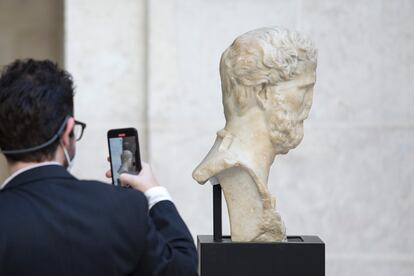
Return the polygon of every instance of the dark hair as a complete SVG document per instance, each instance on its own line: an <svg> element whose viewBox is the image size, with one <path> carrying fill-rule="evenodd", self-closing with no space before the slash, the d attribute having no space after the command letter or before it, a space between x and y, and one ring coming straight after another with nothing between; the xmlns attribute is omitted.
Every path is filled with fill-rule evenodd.
<svg viewBox="0 0 414 276"><path fill-rule="evenodd" d="M56 64L48 60L39 61L31 59L17 60L2 69L0 80L0 150L14 150L30 148L46 142L54 136L68 115L73 117L73 103L74 89L71 75ZM38 162L53 159L60 139L57 140L48 146L33 152L17 154L4 154L9 161L27 161Z"/></svg>

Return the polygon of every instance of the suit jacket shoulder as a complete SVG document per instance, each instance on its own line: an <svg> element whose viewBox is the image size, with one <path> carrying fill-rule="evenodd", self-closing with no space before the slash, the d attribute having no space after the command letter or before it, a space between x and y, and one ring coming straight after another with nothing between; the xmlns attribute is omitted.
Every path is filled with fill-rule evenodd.
<svg viewBox="0 0 414 276"><path fill-rule="evenodd" d="M192 275L195 270L195 251L191 236L173 204L169 202L159 202L148 212L147 200L142 193L132 189L124 189L96 181L78 180L67 172L63 167L52 165L29 170L19 175L9 183L0 193L0 275L127 275L143 271L148 272L140 275L172 275L170 271L181 271L186 273L174 275Z"/></svg>

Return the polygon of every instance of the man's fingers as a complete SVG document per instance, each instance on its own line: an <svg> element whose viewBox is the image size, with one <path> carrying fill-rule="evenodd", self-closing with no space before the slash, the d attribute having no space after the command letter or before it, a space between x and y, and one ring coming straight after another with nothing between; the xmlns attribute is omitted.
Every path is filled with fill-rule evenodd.
<svg viewBox="0 0 414 276"><path fill-rule="evenodd" d="M153 174L149 165L143 162L142 165L142 169L141 171L138 175L125 173L121 174L119 178L120 182L120 186L124 187L128 187L129 186L133 188L142 192L145 192L153 187L159 186L159 185Z"/></svg>
<svg viewBox="0 0 414 276"><path fill-rule="evenodd" d="M124 173L120 175L120 178L121 186L125 187L126 186L132 186L132 187L136 186L136 183L134 182L138 181L136 179L137 176L125 173Z"/></svg>
<svg viewBox="0 0 414 276"><path fill-rule="evenodd" d="M105 175L107 178L111 178L112 177L112 173L111 170L108 170L105 174Z"/></svg>

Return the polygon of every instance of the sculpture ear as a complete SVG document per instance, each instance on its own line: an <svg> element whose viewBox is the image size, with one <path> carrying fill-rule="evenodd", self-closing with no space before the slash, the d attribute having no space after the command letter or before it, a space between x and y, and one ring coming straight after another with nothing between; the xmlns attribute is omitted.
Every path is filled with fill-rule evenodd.
<svg viewBox="0 0 414 276"><path fill-rule="evenodd" d="M260 91L255 94L256 96L256 102L257 102L259 107L264 110L265 108L265 104L268 98L267 95L268 92L266 87L264 86L262 86Z"/></svg>

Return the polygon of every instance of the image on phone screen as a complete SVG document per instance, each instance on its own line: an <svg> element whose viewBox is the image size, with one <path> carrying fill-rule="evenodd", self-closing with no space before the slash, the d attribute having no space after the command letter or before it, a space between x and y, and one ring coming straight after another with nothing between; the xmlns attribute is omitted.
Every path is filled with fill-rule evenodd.
<svg viewBox="0 0 414 276"><path fill-rule="evenodd" d="M140 160L136 160L137 152L136 136L127 136L125 137L117 137L109 138L111 162L112 168L112 174L113 180L115 185L120 185L119 179L119 175L123 173L137 174L139 173L138 169L140 166ZM139 162L139 164L137 167L137 162Z"/></svg>

